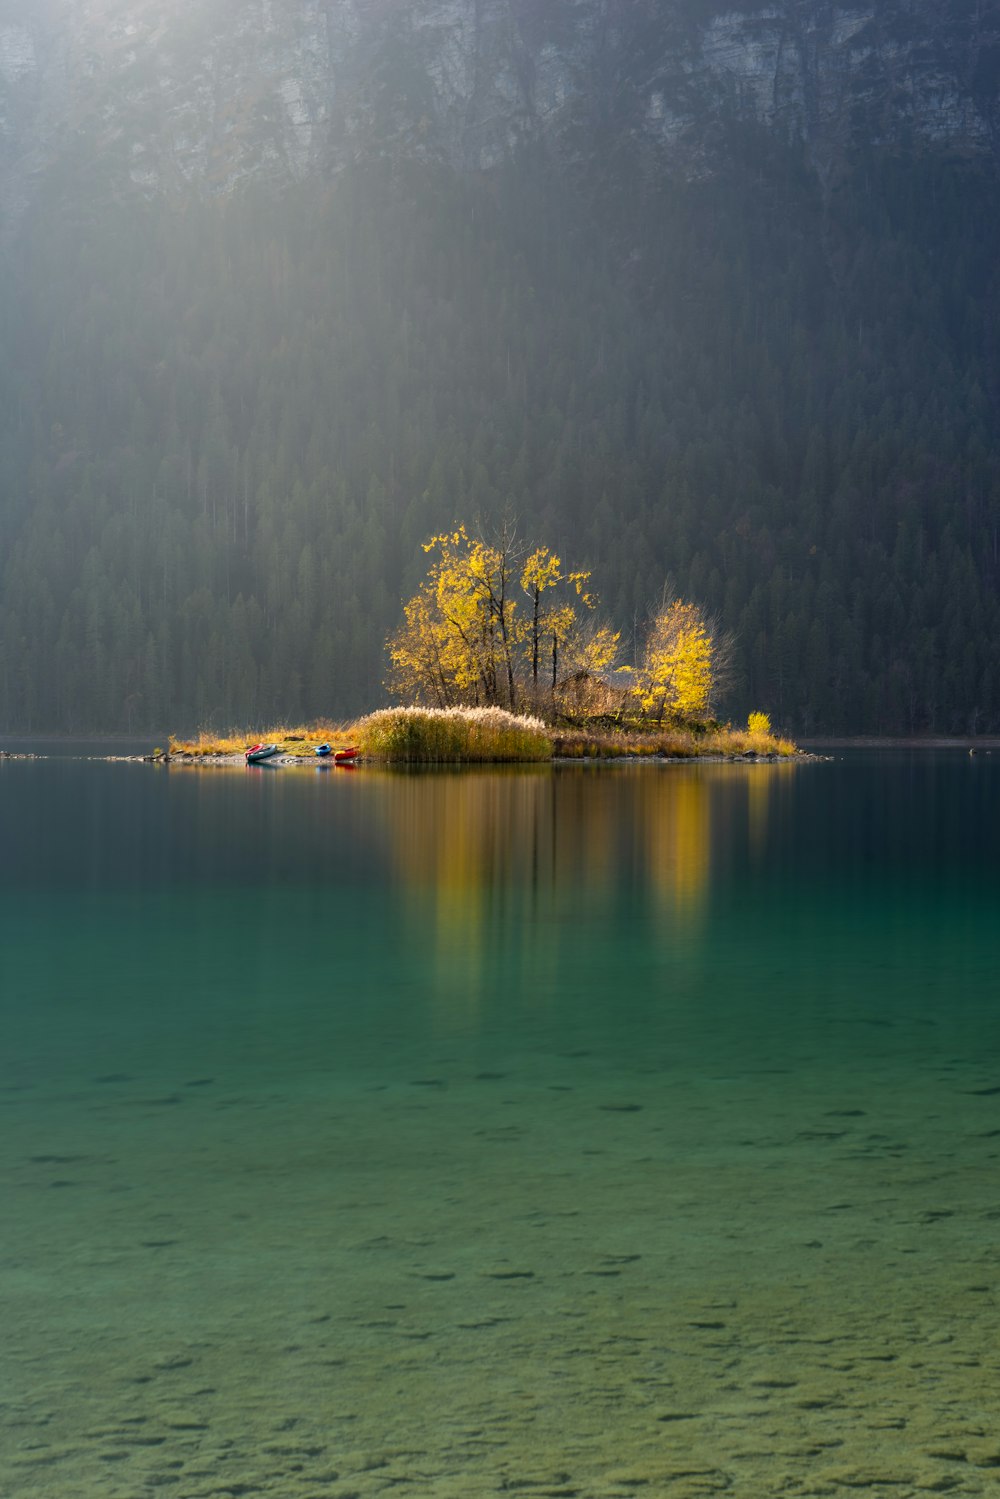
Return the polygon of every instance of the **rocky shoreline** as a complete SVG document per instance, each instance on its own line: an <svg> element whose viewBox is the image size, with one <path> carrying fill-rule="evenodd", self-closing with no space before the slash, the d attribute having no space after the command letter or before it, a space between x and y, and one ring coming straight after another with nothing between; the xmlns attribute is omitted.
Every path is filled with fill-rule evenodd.
<svg viewBox="0 0 1000 1499"><path fill-rule="evenodd" d="M731 755L712 754L693 756L673 756L665 754L636 754L577 756L553 756L547 763L556 767L579 765L608 767L620 764L789 764L803 761L826 762L833 760L835 756L800 749L794 756L749 752ZM155 752L144 755L101 755L55 756L42 753L0 750L0 761L41 761L70 758L112 763L151 764L172 766L231 768L246 767L245 755L238 753L206 754ZM359 756L347 766L334 764L333 760L289 753L284 753L258 764L270 769L302 767L343 769L364 766L399 764ZM433 762L443 768L466 762ZM483 765L499 765L519 762L476 762Z"/></svg>
<svg viewBox="0 0 1000 1499"><path fill-rule="evenodd" d="M578 765L596 766L612 766L620 764L763 764L831 761L833 756L801 751L793 755L746 753L731 755L676 756L657 754L635 754L580 756L552 756L550 760L536 763L562 767ZM236 767L245 765L244 756L239 754L200 755L183 753L163 754L138 757L145 763L193 766ZM331 768L333 761L285 753L258 764L271 769L297 767ZM358 756L351 766L390 766L405 763ZM441 761L427 763L446 768L468 762ZM474 762L480 765L500 765L515 763L498 760L490 762Z"/></svg>

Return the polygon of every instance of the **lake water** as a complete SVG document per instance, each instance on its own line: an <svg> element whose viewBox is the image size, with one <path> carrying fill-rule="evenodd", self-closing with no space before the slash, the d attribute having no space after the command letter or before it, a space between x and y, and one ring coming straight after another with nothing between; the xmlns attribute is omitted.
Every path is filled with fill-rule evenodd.
<svg viewBox="0 0 1000 1499"><path fill-rule="evenodd" d="M997 1493L1000 1356L1000 754L865 753L802 766L661 766L397 775L373 771L172 769L61 758L0 764L0 1297L0 1494L16 1499L415 1496L643 1496Z"/></svg>

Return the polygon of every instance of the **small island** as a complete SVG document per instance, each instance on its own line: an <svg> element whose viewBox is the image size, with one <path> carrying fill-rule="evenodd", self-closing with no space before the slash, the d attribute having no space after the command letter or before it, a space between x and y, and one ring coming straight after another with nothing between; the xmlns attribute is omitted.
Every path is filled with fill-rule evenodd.
<svg viewBox="0 0 1000 1499"><path fill-rule="evenodd" d="M346 726L323 722L297 728L277 727L258 734L204 732L189 740L171 737L167 751L155 750L152 759L202 763L239 761L253 742L274 746L275 759L313 761L322 745L351 745L365 761L412 764L531 763L570 760L788 759L800 753L792 742L775 734L766 712L751 712L745 728L718 721L713 706L729 684L734 643L699 605L674 597L666 586L632 647L633 661L624 663L622 633L601 615L589 569L570 570L549 546L523 544L509 521L492 538L471 534L464 525L430 538L422 548L432 558L425 580L403 609L403 621L387 642L390 670L386 686L400 706L379 709Z"/></svg>
<svg viewBox="0 0 1000 1499"><path fill-rule="evenodd" d="M752 714L746 728L712 724L657 729L634 724L581 727L550 725L538 718L497 708L403 706L378 710L348 725L325 722L293 728L278 726L256 735L233 733L221 736L206 730L190 740L171 737L167 750L157 749L147 758L163 763L230 764L242 762L252 742L275 744L278 761L316 764L316 749L322 744L357 746L357 761L390 764L495 764L637 759L678 761L707 760L749 761L806 758L793 742L775 735L765 714Z"/></svg>

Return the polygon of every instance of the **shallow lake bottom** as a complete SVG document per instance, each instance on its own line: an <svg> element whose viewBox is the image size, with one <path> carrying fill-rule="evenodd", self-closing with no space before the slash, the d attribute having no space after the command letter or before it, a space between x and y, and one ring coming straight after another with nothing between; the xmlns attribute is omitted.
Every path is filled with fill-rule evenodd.
<svg viewBox="0 0 1000 1499"><path fill-rule="evenodd" d="M867 755L832 766L644 768L628 771L256 782L238 774L66 765L62 810L91 830L53 879L43 837L5 891L3 952L4 1380L0 1492L18 1496L269 1495L643 1495L994 1492L1000 1452L993 1421L998 1363L1000 1068L997 1063L995 889L986 818L997 787L945 755L929 766ZM41 768L6 766L0 788L8 837L30 801L10 780ZM956 845L950 828L971 794L978 815ZM135 816L117 822L123 776Z"/></svg>

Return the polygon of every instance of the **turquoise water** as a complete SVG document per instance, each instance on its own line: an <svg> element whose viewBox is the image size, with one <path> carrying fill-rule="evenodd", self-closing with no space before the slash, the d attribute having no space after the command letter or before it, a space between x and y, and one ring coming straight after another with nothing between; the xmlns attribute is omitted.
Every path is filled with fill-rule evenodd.
<svg viewBox="0 0 1000 1499"><path fill-rule="evenodd" d="M652 766L404 776L365 771L171 769L60 758L0 764L0 1149L2 1153L0 1494L13 1496L304 1496L652 1495L995 1494L1000 1463L995 1414L1000 1358L1000 864L1000 757L871 752L802 766Z"/></svg>

